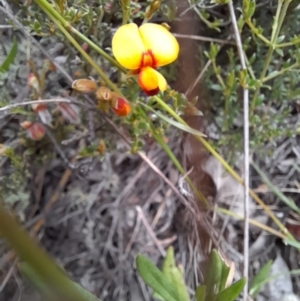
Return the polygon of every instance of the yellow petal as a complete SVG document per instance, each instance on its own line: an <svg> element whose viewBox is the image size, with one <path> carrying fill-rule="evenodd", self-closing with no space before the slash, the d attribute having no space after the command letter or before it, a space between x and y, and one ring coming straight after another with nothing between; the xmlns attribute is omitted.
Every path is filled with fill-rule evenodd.
<svg viewBox="0 0 300 301"><path fill-rule="evenodd" d="M149 95L154 95L159 91L157 90L165 91L167 88L167 83L164 77L158 72L152 68L150 67L145 67L144 69L143 67L138 77L138 83L141 88Z"/></svg>
<svg viewBox="0 0 300 301"><path fill-rule="evenodd" d="M146 50L140 35L137 25L132 23L120 26L114 35L112 41L112 51L117 61L124 67L132 70L137 69L140 67L142 59L142 54Z"/></svg>
<svg viewBox="0 0 300 301"><path fill-rule="evenodd" d="M156 62L156 66L161 66L166 65L176 60L178 56L179 52L179 45L175 37L164 27L160 25L151 23L146 23L139 27L139 32L144 44L147 48L147 50L151 50L154 56Z"/></svg>

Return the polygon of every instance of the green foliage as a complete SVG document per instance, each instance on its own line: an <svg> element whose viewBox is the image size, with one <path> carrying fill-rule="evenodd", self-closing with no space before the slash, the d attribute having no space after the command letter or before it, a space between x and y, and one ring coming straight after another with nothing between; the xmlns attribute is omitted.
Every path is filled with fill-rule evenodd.
<svg viewBox="0 0 300 301"><path fill-rule="evenodd" d="M191 300L185 286L183 271L178 266L176 268L173 248L170 246L164 259L161 272L149 259L140 255L136 258L137 269L140 275L143 279L153 290L153 296L160 300L168 301L171 300L177 300L186 301ZM240 294L244 286L246 280L243 278L233 284L230 285L230 274L232 270L225 262L216 250L212 250L205 274L204 275L204 284L200 285L196 288L195 297L196 301L234 301Z"/></svg>
<svg viewBox="0 0 300 301"><path fill-rule="evenodd" d="M152 288L154 292L160 296L163 300L172 301L180 301L178 294L176 289L166 276L148 259L142 255L138 255L136 259L136 263L138 272L145 282L148 285Z"/></svg>
<svg viewBox="0 0 300 301"><path fill-rule="evenodd" d="M58 300L87 301L96 300L91 298L91 295L87 293L72 282L53 261L22 228L17 223L3 208L0 204L0 229L1 235L14 250L22 261L26 262L25 266L21 267L22 270L37 287L47 296L51 295L51 300ZM2 198L0 202L3 202Z"/></svg>
<svg viewBox="0 0 300 301"><path fill-rule="evenodd" d="M37 290L46 300L51 301L57 300L57 296L53 290L49 285L49 283L47 283L43 282L33 268L28 264L24 262L18 265L20 271L34 286ZM84 298L84 301L102 301L94 295L89 292L76 283L71 281L69 282L76 288Z"/></svg>
<svg viewBox="0 0 300 301"><path fill-rule="evenodd" d="M264 283L264 281L269 275L272 262L270 259L266 264L262 266L262 267L258 272L253 278L250 283L249 290L249 295L253 298L255 298L260 291Z"/></svg>
<svg viewBox="0 0 300 301"><path fill-rule="evenodd" d="M17 54L17 42L15 37L14 37L12 46L10 51L3 63L0 66L0 73L3 73L8 71L9 67L14 60Z"/></svg>
<svg viewBox="0 0 300 301"><path fill-rule="evenodd" d="M235 46L225 45L218 46L212 43L201 50L212 64L204 75L206 85L210 88L211 102L211 109L214 113L214 120L219 130L220 139L213 141L213 145L218 148L226 145L226 159L230 159L232 155L230 150L242 150L242 125L239 119L242 113L242 96L239 87L250 89L250 145L252 149L262 151L262 147L267 143L285 136L291 137L296 135L299 124L293 126L288 124L288 119L292 117L293 105L290 100L297 98L299 94L298 88L299 56L298 44L300 40L296 34L300 24L299 12L295 7L295 1L279 1L277 7L267 4L256 6L256 0L240 0L236 6L236 11L240 33L246 58L247 70L241 71L240 62ZM225 28L221 29L220 34L213 33L213 37L220 38L230 35L232 31ZM265 15L273 15L269 22L265 22ZM218 12L218 7L213 8Z"/></svg>

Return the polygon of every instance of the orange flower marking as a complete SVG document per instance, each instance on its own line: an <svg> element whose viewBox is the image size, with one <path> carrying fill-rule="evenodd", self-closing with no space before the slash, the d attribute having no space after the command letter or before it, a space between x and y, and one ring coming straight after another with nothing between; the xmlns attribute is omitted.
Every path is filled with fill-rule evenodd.
<svg viewBox="0 0 300 301"><path fill-rule="evenodd" d="M111 108L114 113L119 116L125 116L129 114L131 110L130 104L123 98L118 96L115 96L112 102Z"/></svg>
<svg viewBox="0 0 300 301"><path fill-rule="evenodd" d="M177 41L173 35L164 27L158 24L148 23L144 24L139 27L135 24L132 23L121 26L116 32L112 41L112 50L116 59L121 65L130 70L130 74L138 74L138 85L149 95L154 95L159 91L164 91L167 89L168 85L165 79L156 69L157 68L171 63L177 59L179 52L179 46Z"/></svg>

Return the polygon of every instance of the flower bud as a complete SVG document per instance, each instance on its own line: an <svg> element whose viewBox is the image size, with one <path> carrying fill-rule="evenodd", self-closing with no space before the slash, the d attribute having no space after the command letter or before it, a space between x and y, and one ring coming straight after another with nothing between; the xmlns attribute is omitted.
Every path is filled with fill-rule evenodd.
<svg viewBox="0 0 300 301"><path fill-rule="evenodd" d="M42 123L46 124L51 125L52 121L52 117L50 113L47 108L45 103L36 103L31 105L34 112L38 114L41 119Z"/></svg>
<svg viewBox="0 0 300 301"><path fill-rule="evenodd" d="M98 153L101 155L103 155L106 149L106 148L104 140L101 139L97 148Z"/></svg>
<svg viewBox="0 0 300 301"><path fill-rule="evenodd" d="M34 112L37 113L38 113L39 111L46 110L46 104L44 103L35 103L31 105Z"/></svg>
<svg viewBox="0 0 300 301"><path fill-rule="evenodd" d="M145 15L146 19L150 19L152 18L154 13L159 9L161 4L161 0L153 0L151 3L146 9Z"/></svg>
<svg viewBox="0 0 300 301"><path fill-rule="evenodd" d="M93 81L89 79L77 79L79 80L75 80L72 85L72 88L78 92L83 93L91 93L96 91L97 87L96 83Z"/></svg>
<svg viewBox="0 0 300 301"><path fill-rule="evenodd" d="M111 108L114 113L119 116L125 116L129 114L131 110L130 104L123 98L117 95L114 95L114 96L111 103Z"/></svg>
<svg viewBox="0 0 300 301"><path fill-rule="evenodd" d="M103 87L98 88L96 92L96 96L97 100L102 101L111 101L112 97L112 93L111 90L106 87L102 86Z"/></svg>
<svg viewBox="0 0 300 301"><path fill-rule="evenodd" d="M27 78L27 83L28 87L37 91L39 90L39 82L36 76L32 73L30 73Z"/></svg>
<svg viewBox="0 0 300 301"><path fill-rule="evenodd" d="M32 125L33 123L30 121L25 121L21 123L20 126L25 130L29 129Z"/></svg>
<svg viewBox="0 0 300 301"><path fill-rule="evenodd" d="M58 109L61 113L65 119L71 123L75 124L79 124L80 122L79 110L78 106L75 105L70 103L58 103L57 106Z"/></svg>
<svg viewBox="0 0 300 301"><path fill-rule="evenodd" d="M84 42L81 46L84 51L87 52L88 52L89 47L88 44Z"/></svg>
<svg viewBox="0 0 300 301"><path fill-rule="evenodd" d="M38 122L36 122L32 123L31 121L25 121L20 124L22 128L26 130L28 135L30 139L37 141L42 139L45 135L45 128L42 123Z"/></svg>
<svg viewBox="0 0 300 301"><path fill-rule="evenodd" d="M160 7L161 4L161 0L153 0L150 5L150 9L151 7L152 12L156 12Z"/></svg>
<svg viewBox="0 0 300 301"><path fill-rule="evenodd" d="M167 28L168 32L171 28L170 25L164 22L161 24L166 30Z"/></svg>

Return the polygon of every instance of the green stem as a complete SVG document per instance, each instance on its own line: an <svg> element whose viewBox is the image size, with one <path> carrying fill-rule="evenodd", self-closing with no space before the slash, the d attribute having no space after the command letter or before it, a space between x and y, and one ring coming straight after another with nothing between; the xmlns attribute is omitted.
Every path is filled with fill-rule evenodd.
<svg viewBox="0 0 300 301"><path fill-rule="evenodd" d="M292 0L279 0L278 3L275 19L274 20L272 33L271 38L271 45L270 43L269 48L264 64L263 69L260 76L260 82L264 82L263 81L266 75L270 62L271 61L273 52L276 47L276 42L282 26L289 5ZM257 98L260 92L260 88L257 88L252 98L250 111L253 113L256 104ZM283 1L284 3L282 10L281 9L282 5Z"/></svg>
<svg viewBox="0 0 300 301"><path fill-rule="evenodd" d="M212 63L213 69L219 82L222 87L223 90L227 89L226 88L226 86L222 78L219 73L215 60L216 59L212 59L211 61Z"/></svg>
<svg viewBox="0 0 300 301"><path fill-rule="evenodd" d="M244 185L244 183L242 179L231 167L217 152L204 138L198 135L194 135L195 138L200 141L205 148L214 156L229 173L237 182L243 185ZM254 191L250 189L249 192L250 196L260 205L274 222L283 232L288 237L294 240L293 236L290 234L286 228L274 214L255 193ZM156 96L154 97L158 104L163 108L172 116L179 122L186 126L188 126L188 124L169 107L166 103L159 98L159 97Z"/></svg>
<svg viewBox="0 0 300 301"><path fill-rule="evenodd" d="M113 90L120 94L122 94L121 93L117 87L106 75L102 70L82 48L63 26L60 22L56 20L56 18L52 15L49 12L43 4L40 4L40 6L48 16L54 23L62 32L66 37L74 46L81 54L91 66L95 69L106 84Z"/></svg>
<svg viewBox="0 0 300 301"><path fill-rule="evenodd" d="M62 272L58 268L53 260L48 257L48 256L37 244L18 224L0 205L0 231L1 235L9 244L21 259L29 264L34 270L43 282L48 284L54 297L56 294L56 299L78 301L87 301L82 294Z"/></svg>
<svg viewBox="0 0 300 301"><path fill-rule="evenodd" d="M267 232L283 239L287 238L285 236L285 235L270 227L255 220L251 219L249 219L249 223ZM244 217L231 211L224 208L218 207L215 210L220 213L222 213L237 219L243 220L244 218Z"/></svg>
<svg viewBox="0 0 300 301"><path fill-rule="evenodd" d="M182 175L183 176L185 176L185 170L177 159L172 151L169 147L165 142L162 137L158 134L157 133L151 121L148 117L145 112L142 108L138 108L139 111L142 116L146 119L148 119L148 121L151 127L151 131L153 136L157 142L158 142L165 152L169 157L177 169ZM203 202L206 208L209 208L209 204L207 200L203 194L196 188L188 176L186 176L186 181L192 190L199 199L199 200Z"/></svg>
<svg viewBox="0 0 300 301"><path fill-rule="evenodd" d="M174 155L172 151L169 147L164 141L161 136L160 136L155 133L155 128L154 130L153 128L152 133L153 136L163 149L165 152L169 157L180 173L184 176L185 176L185 172L183 168L180 163ZM201 202L203 202L205 206L208 210L209 206L209 204L207 200L203 194L196 188L189 177L188 176L184 179L186 179L186 181L192 190L194 192Z"/></svg>
<svg viewBox="0 0 300 301"><path fill-rule="evenodd" d="M258 33L258 29L255 27L251 21L250 17L249 19L246 19L245 21L255 35L265 43L268 45L272 44L271 43L270 41L261 34Z"/></svg>
<svg viewBox="0 0 300 301"><path fill-rule="evenodd" d="M284 43L276 44L276 48L283 48L296 45L296 44L300 43L300 39L296 39L291 42L288 42Z"/></svg>
<svg viewBox="0 0 300 301"><path fill-rule="evenodd" d="M122 1L122 6L123 16L122 25L128 24L127 23L129 19L130 13L130 0L122 0L121 3Z"/></svg>
<svg viewBox="0 0 300 301"><path fill-rule="evenodd" d="M78 31L56 11L51 4L47 3L49 2L45 0L35 0L36 3L41 7L43 7L43 9L47 14L47 12L52 15L55 19L59 21L66 30L75 34L79 38L83 41L87 43L90 47L96 51L113 65L124 72L127 70L123 67L115 60L108 54L93 42L84 35Z"/></svg>
<svg viewBox="0 0 300 301"><path fill-rule="evenodd" d="M264 83L278 76L283 74L288 71L290 71L298 67L300 67L300 63L296 62L298 63L295 63L286 68L284 68L276 72L273 72L263 79L263 83Z"/></svg>

